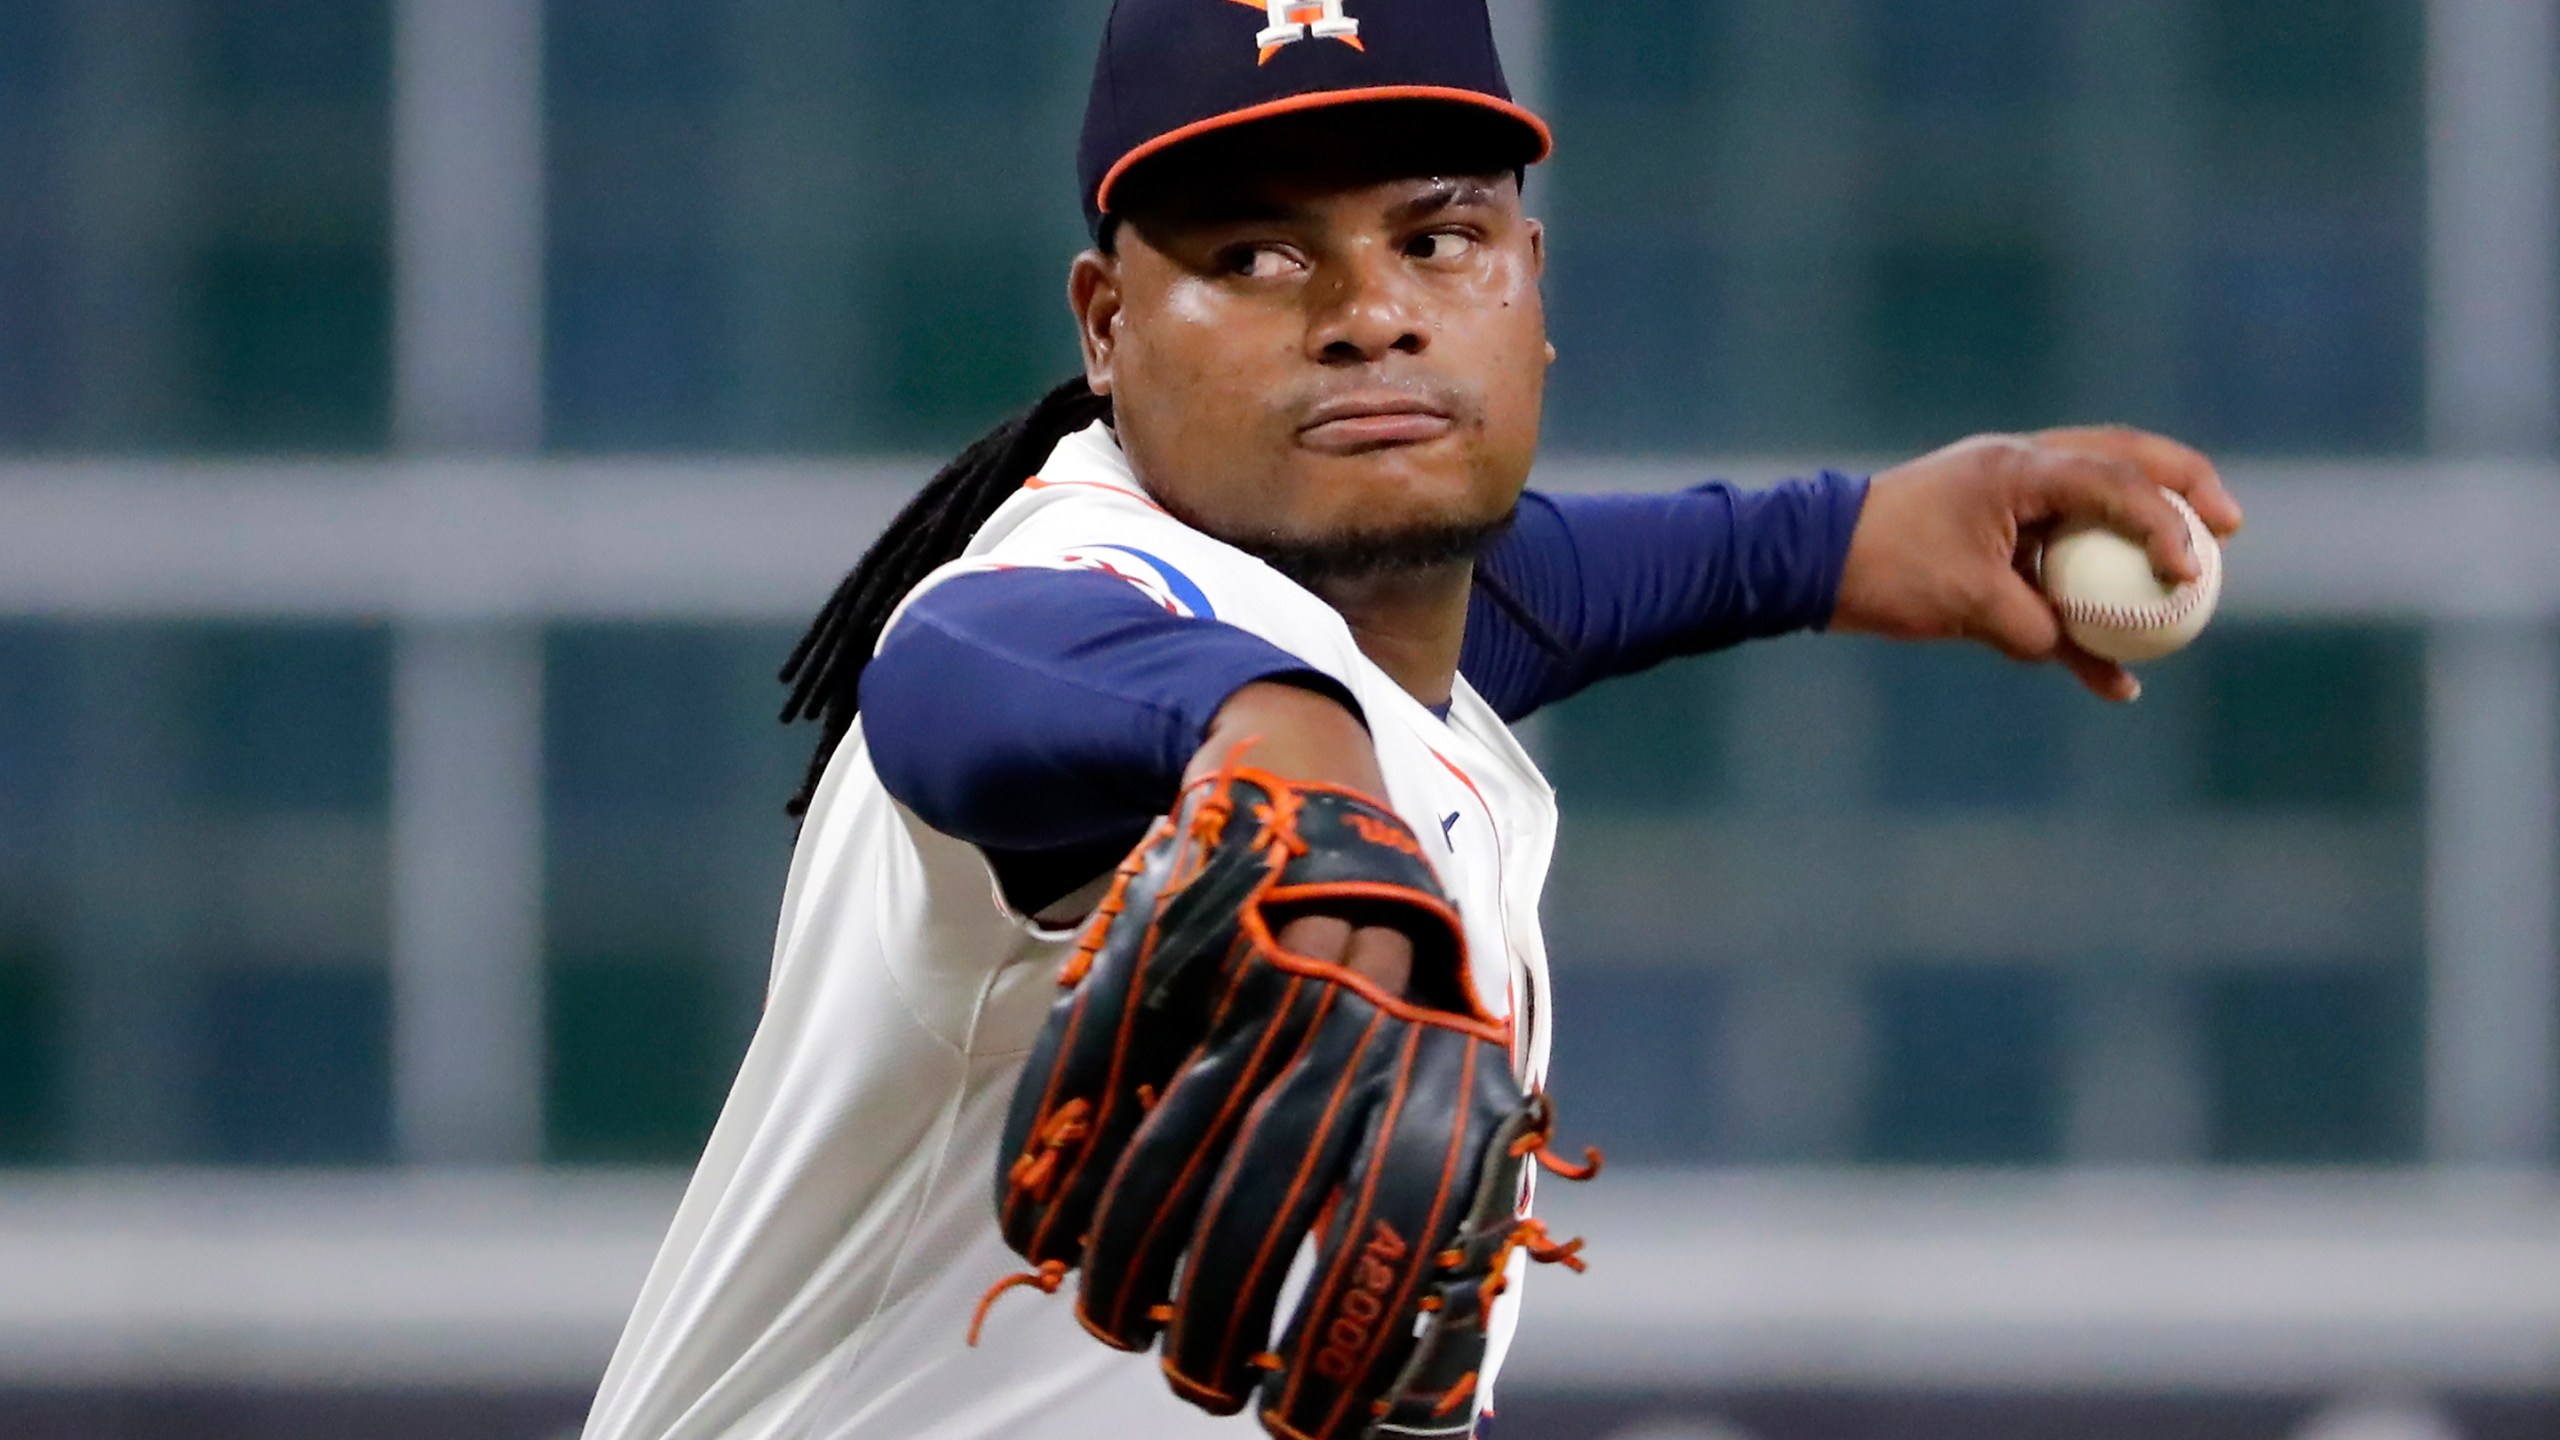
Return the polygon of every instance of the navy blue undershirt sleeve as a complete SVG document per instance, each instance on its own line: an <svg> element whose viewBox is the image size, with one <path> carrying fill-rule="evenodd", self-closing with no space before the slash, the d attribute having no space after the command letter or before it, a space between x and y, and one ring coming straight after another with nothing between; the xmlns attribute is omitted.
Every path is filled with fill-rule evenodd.
<svg viewBox="0 0 2560 1440"><path fill-rule="evenodd" d="M1837 599L1841 571L1867 486L1862 478L1828 473L1755 491L1716 482L1665 495L1524 495L1516 521L1479 561L1460 668L1470 683L1506 721L1518 719L1606 678L1638 672L1668 659L1828 624Z"/></svg>
<svg viewBox="0 0 2560 1440"><path fill-rule="evenodd" d="M1034 912L1108 870L1169 806L1211 720L1235 690L1261 679L1303 685L1359 710L1342 684L1261 638L1221 621L1175 615L1124 580L1091 571L1027 568L962 575L937 586L910 605L863 676L862 711L873 763L888 791L934 828L980 846L1017 909ZM1682 655L1828 623L1865 482L1829 474L1756 492L1712 484L1670 495L1524 496L1517 522L1483 557L1462 654L1461 670L1502 716L1513 720L1597 682Z"/></svg>
<svg viewBox="0 0 2560 1440"><path fill-rule="evenodd" d="M1170 805L1215 713L1236 690L1261 679L1300 684L1359 709L1342 684L1257 636L1222 622L1173 614L1124 580L1091 571L1021 568L956 576L915 599L894 627L862 678L861 713L873 764L889 792L931 826L994 853L1031 854L1083 847L1107 851L1098 869L1076 876L1066 890L1111 866Z"/></svg>

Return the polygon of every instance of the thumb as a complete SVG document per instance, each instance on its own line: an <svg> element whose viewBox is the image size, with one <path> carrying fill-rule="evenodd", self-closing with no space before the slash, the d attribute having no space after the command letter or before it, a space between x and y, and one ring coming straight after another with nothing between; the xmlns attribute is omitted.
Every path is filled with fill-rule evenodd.
<svg viewBox="0 0 2560 1440"><path fill-rule="evenodd" d="M2013 659L2027 661L2051 660L2063 642L2059 618L2047 598L2026 579L2013 571L2003 571L1981 607L1977 625L1977 637Z"/></svg>

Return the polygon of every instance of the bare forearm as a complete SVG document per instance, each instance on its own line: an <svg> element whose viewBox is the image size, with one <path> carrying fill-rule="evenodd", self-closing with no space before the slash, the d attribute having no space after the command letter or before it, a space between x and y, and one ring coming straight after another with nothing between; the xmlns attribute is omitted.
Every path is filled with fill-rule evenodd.
<svg viewBox="0 0 2560 1440"><path fill-rule="evenodd" d="M1186 784L1215 775L1240 745L1250 744L1243 761L1285 780L1342 786L1385 802L1386 788L1370 735L1359 719L1335 699L1287 684L1259 681L1239 689L1219 711L1186 774ZM1355 927L1347 920L1325 915L1305 915L1290 921L1277 936L1283 946L1310 957L1343 964L1396 994L1404 993L1410 978L1413 952L1411 939L1396 929L1373 925Z"/></svg>
<svg viewBox="0 0 2560 1440"><path fill-rule="evenodd" d="M1214 774L1238 745L1247 745L1246 762L1283 779L1341 785L1383 800L1386 790L1370 735L1359 719L1335 699L1295 685L1267 681L1248 684L1235 692L1215 716L1185 775L1185 785Z"/></svg>

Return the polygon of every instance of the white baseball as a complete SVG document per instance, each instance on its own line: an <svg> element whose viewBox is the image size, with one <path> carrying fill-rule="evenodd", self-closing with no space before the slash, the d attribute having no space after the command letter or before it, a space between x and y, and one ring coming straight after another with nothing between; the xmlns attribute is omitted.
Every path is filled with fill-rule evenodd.
<svg viewBox="0 0 2560 1440"><path fill-rule="evenodd" d="M2095 524L2072 526L2048 540L2038 560L2039 579L2072 640L2095 656L2124 663L2154 660L2184 647L2207 625L2218 603L2223 569L2219 543L2181 495L2163 490L2186 523L2199 570L2198 578L2173 586L2162 584L2143 545Z"/></svg>

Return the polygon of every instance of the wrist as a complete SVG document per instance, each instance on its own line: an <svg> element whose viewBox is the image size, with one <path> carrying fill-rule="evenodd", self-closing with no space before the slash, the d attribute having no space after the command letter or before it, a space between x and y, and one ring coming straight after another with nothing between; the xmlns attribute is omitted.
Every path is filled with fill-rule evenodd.
<svg viewBox="0 0 2560 1440"><path fill-rule="evenodd" d="M1828 512L1830 539L1825 557L1829 563L1827 590L1814 598L1812 628L1819 631L1836 630L1857 634L1864 629L1866 606L1862 591L1852 591L1849 581L1853 559L1861 560L1861 580L1872 567L1872 558L1859 555L1858 538L1867 528L1866 519L1877 478L1826 470L1820 476Z"/></svg>
<svg viewBox="0 0 2560 1440"><path fill-rule="evenodd" d="M1250 744L1248 764L1284 779L1339 785L1383 799L1385 787L1371 738L1358 714L1332 695L1285 681L1260 680L1237 689L1215 715L1185 774L1186 785L1216 773L1239 744Z"/></svg>
<svg viewBox="0 0 2560 1440"><path fill-rule="evenodd" d="M1893 587L1889 578L1896 565L1895 548L1899 539L1892 512L1900 478L1890 471L1875 475L1862 489L1859 505L1851 514L1840 557L1832 607L1824 628L1839 634L1895 634L1884 600Z"/></svg>

